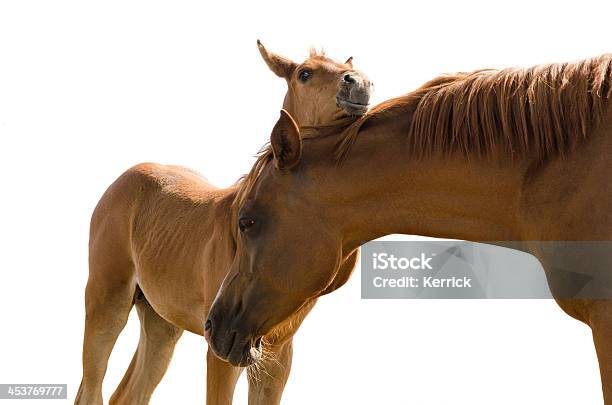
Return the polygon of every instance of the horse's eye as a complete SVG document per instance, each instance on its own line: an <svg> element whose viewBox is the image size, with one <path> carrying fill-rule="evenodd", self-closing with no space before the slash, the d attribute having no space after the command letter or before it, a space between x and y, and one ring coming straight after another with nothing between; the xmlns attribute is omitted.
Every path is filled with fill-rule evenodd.
<svg viewBox="0 0 612 405"><path fill-rule="evenodd" d="M241 232L245 232L255 224L255 220L253 218L247 217L243 217L245 218L240 218L238 222L239 228Z"/></svg>
<svg viewBox="0 0 612 405"><path fill-rule="evenodd" d="M304 83L309 80L312 75L312 72L309 70L305 70L307 69L300 71L298 77L301 82Z"/></svg>

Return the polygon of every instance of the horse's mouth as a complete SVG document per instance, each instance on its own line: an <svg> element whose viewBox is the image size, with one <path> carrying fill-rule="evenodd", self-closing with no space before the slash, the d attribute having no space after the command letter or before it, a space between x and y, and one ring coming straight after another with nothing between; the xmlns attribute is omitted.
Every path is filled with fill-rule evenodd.
<svg viewBox="0 0 612 405"><path fill-rule="evenodd" d="M336 97L337 105L341 107L351 114L356 115L362 115L368 110L369 104L360 102L355 100L353 101L340 97Z"/></svg>
<svg viewBox="0 0 612 405"><path fill-rule="evenodd" d="M215 351L215 354L221 359L228 362L232 365L238 367L247 367L261 360L263 355L263 341L262 336L255 338L249 339L246 344L240 344L241 339L238 338L237 333L234 333L230 344L225 353L219 353Z"/></svg>
<svg viewBox="0 0 612 405"><path fill-rule="evenodd" d="M259 337L253 341L249 350L249 357L253 364L254 363L255 363L262 359L263 353L263 337L261 336Z"/></svg>

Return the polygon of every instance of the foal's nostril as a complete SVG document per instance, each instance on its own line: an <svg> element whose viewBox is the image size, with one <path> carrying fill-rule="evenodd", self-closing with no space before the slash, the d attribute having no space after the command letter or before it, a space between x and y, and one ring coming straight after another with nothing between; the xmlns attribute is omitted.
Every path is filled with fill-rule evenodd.
<svg viewBox="0 0 612 405"><path fill-rule="evenodd" d="M353 77L349 74L345 74L343 77L343 80L348 83L350 83L352 84L356 82L355 78Z"/></svg>

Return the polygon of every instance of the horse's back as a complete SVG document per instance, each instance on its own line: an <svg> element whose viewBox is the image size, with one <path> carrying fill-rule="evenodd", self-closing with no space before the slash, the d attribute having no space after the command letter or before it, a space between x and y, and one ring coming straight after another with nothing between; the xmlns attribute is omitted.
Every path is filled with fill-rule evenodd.
<svg viewBox="0 0 612 405"><path fill-rule="evenodd" d="M150 232L165 226L166 228L177 225L177 221L214 199L218 193L218 189L209 184L206 179L194 171L177 166L169 166L152 163L141 163L127 170L110 185L101 198L93 212L90 225L90 263L94 260L100 261L100 256L107 257L111 254L115 257L122 257L124 261L134 261L134 238L142 238L139 232Z"/></svg>
<svg viewBox="0 0 612 405"><path fill-rule="evenodd" d="M141 163L130 168L117 178L107 189L101 198L93 212L90 229L92 235L103 225L104 221L112 217L117 217L127 224L133 220L134 211L142 202L143 198L162 198L180 200L190 200L196 202L200 202L210 197L217 189L198 173L192 170L178 166L172 166L153 163Z"/></svg>
<svg viewBox="0 0 612 405"><path fill-rule="evenodd" d="M154 163L141 163L129 169L125 174L131 174L138 177L149 186L171 196L190 199L196 201L201 201L209 197L211 193L218 189L209 183L206 178L196 171L185 167L174 165L165 165Z"/></svg>

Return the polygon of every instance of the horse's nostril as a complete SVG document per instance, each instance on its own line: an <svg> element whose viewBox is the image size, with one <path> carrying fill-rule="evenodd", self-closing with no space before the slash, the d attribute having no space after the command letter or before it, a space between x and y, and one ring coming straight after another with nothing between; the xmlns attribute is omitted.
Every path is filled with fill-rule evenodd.
<svg viewBox="0 0 612 405"><path fill-rule="evenodd" d="M209 319L205 322L204 329L205 331L209 331L212 327L212 323L210 319Z"/></svg>
<svg viewBox="0 0 612 405"><path fill-rule="evenodd" d="M355 78L353 77L349 74L345 74L343 77L343 80L348 83L350 83L352 84L356 82Z"/></svg>

